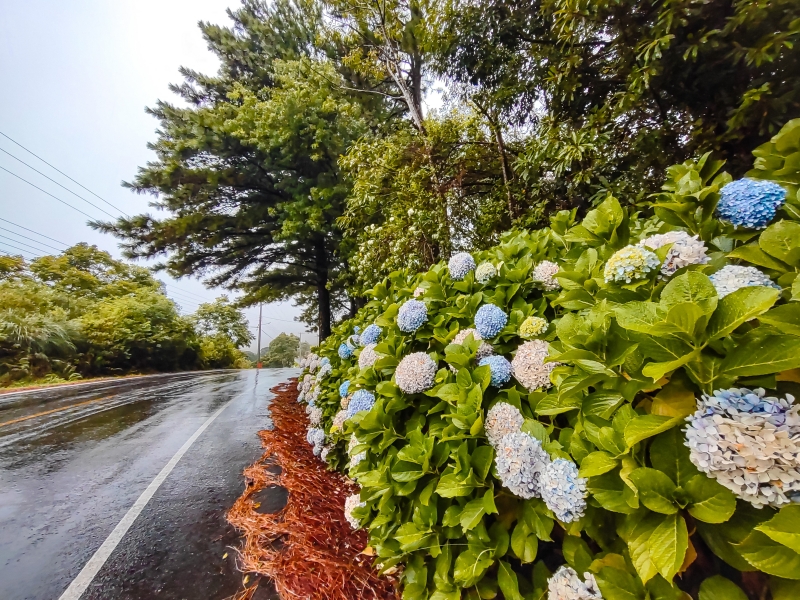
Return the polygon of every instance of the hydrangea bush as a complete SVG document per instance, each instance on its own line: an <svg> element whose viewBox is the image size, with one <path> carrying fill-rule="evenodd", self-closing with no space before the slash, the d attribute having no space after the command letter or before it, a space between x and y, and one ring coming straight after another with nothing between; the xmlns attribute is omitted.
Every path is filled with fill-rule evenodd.
<svg viewBox="0 0 800 600"><path fill-rule="evenodd" d="M750 186L771 193L759 206L776 209L744 214L737 222L730 202L719 208L723 188L733 180L709 155L671 168L662 192L635 214L609 196L578 222L575 211L557 213L545 229L505 234L497 247L459 259L465 264L496 264L495 276L453 278L453 266L441 263L420 274L397 272L371 291L366 306L320 346L319 355L329 358L333 370L324 380L302 377L299 390L322 410L321 428L311 432L308 443L329 448L328 466L343 471L361 487L360 495L347 501L347 520L367 531L377 566L401 572L404 600L508 599L689 600L800 599L800 425L796 403L800 385L800 124L797 119L759 150L748 179L773 182L786 192L779 207L774 186ZM337 353L355 329L380 332L371 359L360 367L357 352ZM491 354L478 355L489 340Z"/></svg>

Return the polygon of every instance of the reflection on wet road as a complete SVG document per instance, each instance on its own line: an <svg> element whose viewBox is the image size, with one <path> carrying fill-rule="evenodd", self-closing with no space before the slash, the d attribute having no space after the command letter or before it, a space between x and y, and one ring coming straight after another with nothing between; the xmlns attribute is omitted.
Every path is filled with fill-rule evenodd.
<svg viewBox="0 0 800 600"><path fill-rule="evenodd" d="M235 553L226 547L236 544L237 536L224 520L224 513L242 490L241 470L262 453L256 431L268 426L269 388L295 374L292 369L171 375L147 379L60 388L0 397L0 599L57 600L141 494L173 456L215 411L232 401L189 448L128 531L82 597L87 599L160 598L221 600L237 591L241 577L235 570Z"/></svg>

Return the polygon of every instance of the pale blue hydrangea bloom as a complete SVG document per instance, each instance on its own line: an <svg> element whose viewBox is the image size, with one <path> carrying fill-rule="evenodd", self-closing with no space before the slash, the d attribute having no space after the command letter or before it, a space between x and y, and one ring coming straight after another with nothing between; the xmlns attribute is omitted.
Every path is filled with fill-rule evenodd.
<svg viewBox="0 0 800 600"><path fill-rule="evenodd" d="M660 270L661 262L656 254L640 246L629 245L616 252L607 262L604 271L604 278L607 283L612 281L630 283L634 280L646 278L650 272Z"/></svg>
<svg viewBox="0 0 800 600"><path fill-rule="evenodd" d="M325 439L325 433L323 429L318 428L310 427L307 432L307 441L310 445L315 446L323 446Z"/></svg>
<svg viewBox="0 0 800 600"><path fill-rule="evenodd" d="M496 455L495 460L498 476L504 486L517 496L527 499L540 496L540 481L541 475L549 462L549 456L541 447L539 440L524 432L516 432L505 435L500 441L496 448Z"/></svg>
<svg viewBox="0 0 800 600"><path fill-rule="evenodd" d="M584 572L584 581L581 581L576 571L567 565L561 565L548 581L548 600L604 600L593 574L589 572Z"/></svg>
<svg viewBox="0 0 800 600"><path fill-rule="evenodd" d="M493 264L489 262L484 262L478 266L475 273L475 277L478 282L482 284L488 283L492 279L497 276L497 270Z"/></svg>
<svg viewBox="0 0 800 600"><path fill-rule="evenodd" d="M508 315L501 309L493 304L485 304L478 309L474 320L476 329L483 339L490 339L499 334L508 322Z"/></svg>
<svg viewBox="0 0 800 600"><path fill-rule="evenodd" d="M741 226L751 228L764 228L775 216L777 209L784 204L786 196L786 190L775 182L745 178L730 183L724 186L721 191L721 196L716 209L720 218L736 226Z"/></svg>
<svg viewBox="0 0 800 600"><path fill-rule="evenodd" d="M475 269L476 264L472 256L466 252L460 252L451 257L448 263L448 268L450 272L450 277L454 280L463 280L469 272Z"/></svg>
<svg viewBox="0 0 800 600"><path fill-rule="evenodd" d="M776 289L781 289L779 285L775 284L769 277L755 267L734 265L728 265L709 276L709 277L717 292L718 297L722 298L744 287L761 286L772 287Z"/></svg>
<svg viewBox="0 0 800 600"><path fill-rule="evenodd" d="M320 366L323 366L327 364L330 364L330 360L328 357L324 357L320 359Z"/></svg>
<svg viewBox="0 0 800 600"><path fill-rule="evenodd" d="M320 368L316 377L320 380L325 378L332 373L332 367L330 363L324 363Z"/></svg>
<svg viewBox="0 0 800 600"><path fill-rule="evenodd" d="M346 359L350 358L353 354L353 349L350 345L346 343L342 343L338 349L338 354L341 359Z"/></svg>
<svg viewBox="0 0 800 600"><path fill-rule="evenodd" d="M547 465L541 478L540 485L542 497L548 507L561 522L570 522L580 519L583 515L586 508L586 479L578 476L578 467L570 461L562 458L557 458Z"/></svg>
<svg viewBox="0 0 800 600"><path fill-rule="evenodd" d="M339 387L339 393L341 398L343 398L347 396L349 387L350 385L350 380L345 380Z"/></svg>
<svg viewBox="0 0 800 600"><path fill-rule="evenodd" d="M377 342L382 332L382 328L374 324L370 324L360 335L360 342L363 347L370 344L377 343Z"/></svg>
<svg viewBox="0 0 800 600"><path fill-rule="evenodd" d="M366 390L358 390L353 395L347 409L347 415L349 419L359 412L371 410L376 401L374 394Z"/></svg>
<svg viewBox="0 0 800 600"><path fill-rule="evenodd" d="M482 358L479 362L479 366L489 365L491 373L491 385L497 387L501 387L510 380L511 374L511 364L507 359L500 355L493 355Z"/></svg>
<svg viewBox="0 0 800 600"><path fill-rule="evenodd" d="M411 299L405 302L399 309L397 319L397 323L400 330L407 333L413 332L420 328L428 319L427 307L423 302Z"/></svg>

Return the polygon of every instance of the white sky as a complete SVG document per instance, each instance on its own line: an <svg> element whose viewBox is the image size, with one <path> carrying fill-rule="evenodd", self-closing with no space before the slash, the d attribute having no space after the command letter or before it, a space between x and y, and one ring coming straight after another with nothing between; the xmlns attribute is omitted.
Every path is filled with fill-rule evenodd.
<svg viewBox="0 0 800 600"><path fill-rule="evenodd" d="M227 25L226 7L239 5L235 0L0 0L0 130L115 206L130 214L149 211L149 197L136 195L120 187L120 181L133 179L138 167L154 157L145 144L155 140L156 120L144 113L145 106L153 106L157 99L175 100L167 86L180 81L178 67L185 66L204 72L216 72L217 59L207 50L196 23L201 20ZM64 243L89 242L120 257L115 238L95 232L85 225L88 218L0 169L0 217ZM0 151L0 165L94 217L109 218L101 212ZM197 302L209 301L224 291L206 289L197 279L186 279L177 282L160 272L156 276L167 283L168 294L180 303L184 312L193 312ZM300 312L288 302L264 306L263 344L282 331L303 335L306 327L291 320ZM117 212L0 135L0 148L18 157L110 213ZM55 251L0 229L0 251L19 254L15 246L36 255ZM0 226L54 246L60 246L0 220ZM255 334L259 309L250 308L246 312ZM316 344L316 334L304 333L303 339Z"/></svg>

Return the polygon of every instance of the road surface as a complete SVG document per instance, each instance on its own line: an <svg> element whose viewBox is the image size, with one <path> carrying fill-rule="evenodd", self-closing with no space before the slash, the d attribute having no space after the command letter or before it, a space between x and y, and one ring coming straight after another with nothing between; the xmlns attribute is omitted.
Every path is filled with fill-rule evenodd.
<svg viewBox="0 0 800 600"><path fill-rule="evenodd" d="M242 577L234 567L238 534L225 522L224 513L243 490L242 470L262 453L256 431L269 426L268 407L271 387L297 373L290 368L169 375L130 381L110 381L0 396L0 600L58 600L73 583L93 556L109 549L109 536L134 512L135 519L94 575L81 574L85 587L81 600L151 599L222 600L240 590ZM174 467L142 509L140 495L153 488L171 463Z"/></svg>

